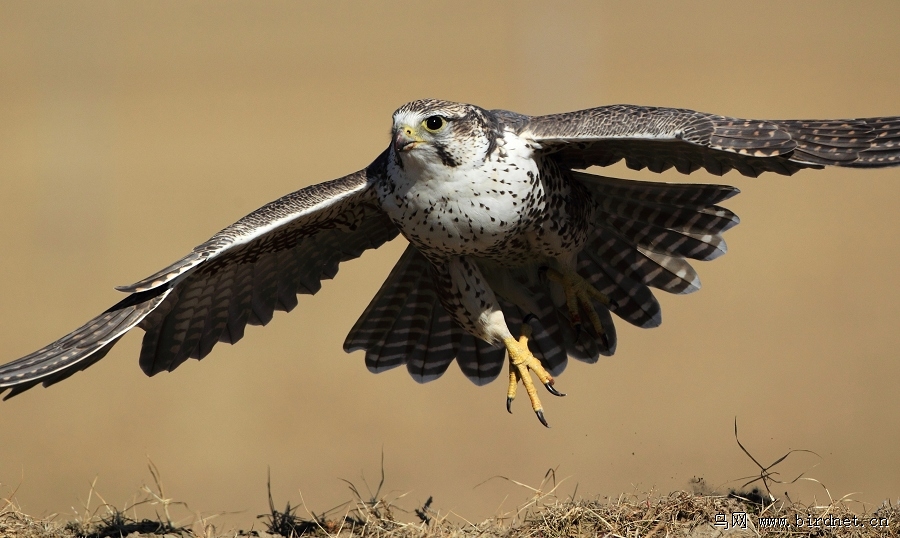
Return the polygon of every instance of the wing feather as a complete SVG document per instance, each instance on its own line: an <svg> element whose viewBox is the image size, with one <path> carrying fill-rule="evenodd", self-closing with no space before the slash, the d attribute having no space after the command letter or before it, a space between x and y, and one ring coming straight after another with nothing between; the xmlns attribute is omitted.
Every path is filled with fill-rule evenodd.
<svg viewBox="0 0 900 538"><path fill-rule="evenodd" d="M274 316L275 305L277 301L277 253L270 253L260 256L253 264L254 273L253 278L253 286L250 304L252 308L247 323L251 325L266 326ZM204 282L198 282L196 287L201 290L211 291Z"/></svg>
<svg viewBox="0 0 900 538"><path fill-rule="evenodd" d="M226 325L228 336L227 343L234 344L243 338L250 313L250 308L253 286L253 277L254 269L253 265L246 264L235 266L236 276L232 289L233 298L228 305L228 315Z"/></svg>
<svg viewBox="0 0 900 538"><path fill-rule="evenodd" d="M135 326L147 315L163 303L172 290L165 287L131 295L74 331L47 346L21 358L0 366L0 393L11 390L3 399L7 399L41 383L48 386L86 368L101 358L123 334Z"/></svg>
<svg viewBox="0 0 900 538"><path fill-rule="evenodd" d="M41 383L47 386L86 368L104 356L118 339L136 325L146 330L140 357L141 368L149 375L175 368L189 358L204 358L218 342L235 343L242 338L246 324L268 324L276 309L289 311L297 304L296 293L316 293L322 279L335 277L339 263L359 256L365 249L377 247L396 236L399 231L377 206L372 184L384 174L386 151L366 169L335 180L305 188L263 206L220 232L175 263L137 283L119 288L130 296L55 343L0 367L0 393L10 389L9 397Z"/></svg>
<svg viewBox="0 0 900 538"><path fill-rule="evenodd" d="M660 254L638 247L612 231L599 228L595 231L595 238L584 248L593 250L599 256L608 261L616 270L648 285L675 294L685 294L697 291L700 287L699 276L687 261L681 258Z"/></svg>
<svg viewBox="0 0 900 538"><path fill-rule="evenodd" d="M564 165L573 168L586 168L590 166L607 166L624 159L628 167L637 170L647 168L654 172L661 172L674 166L680 173L690 173L702 167L712 174L721 175L733 169L751 178L768 171L788 175L804 168L820 168L826 165L857 167L880 167L900 165L900 146L896 141L900 134L900 117L890 117L837 120L745 120L683 109L626 105L612 105L573 112L534 117L516 123L519 132L532 139L548 154L552 154Z"/></svg>
<svg viewBox="0 0 900 538"><path fill-rule="evenodd" d="M661 310L657 301L646 285L617 270L609 264L601 257L588 249L583 251L584 256L580 256L578 262L578 272L602 293L611 299L612 303L609 309L626 321L639 327L645 328L658 327L661 322Z"/></svg>
<svg viewBox="0 0 900 538"><path fill-rule="evenodd" d="M195 358L200 359L205 358L211 351L217 342L222 341L223 335L227 330L229 304L233 295L234 277L236 273L236 267L229 267L218 274L218 283L211 296L211 302L199 342L197 346L197 353ZM296 295L292 296L296 299Z"/></svg>
<svg viewBox="0 0 900 538"><path fill-rule="evenodd" d="M638 282L673 293L690 293L700 288L700 281L696 272L684 258L713 259L724 252L725 244L720 235L740 222L738 216L716 204L738 193L737 189L721 185L681 184L631 181L576 172L572 176L589 189L597 202L596 227L585 248L604 260L615 270Z"/></svg>

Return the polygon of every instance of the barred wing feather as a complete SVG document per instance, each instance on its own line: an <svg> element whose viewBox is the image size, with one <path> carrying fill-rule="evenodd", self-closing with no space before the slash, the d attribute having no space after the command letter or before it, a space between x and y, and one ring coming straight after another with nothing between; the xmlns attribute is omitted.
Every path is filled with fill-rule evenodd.
<svg viewBox="0 0 900 538"><path fill-rule="evenodd" d="M704 167L711 174L721 175L735 168L744 175L754 177L764 172L790 175L803 168L820 168L826 165L869 168L900 165L900 117L889 117L831 120L744 120L683 109L626 105L612 105L573 112L519 119L517 129L540 145L544 153L551 154L565 166L582 169L592 166L607 166L624 159L629 168L661 172L673 167L685 175Z"/></svg>
<svg viewBox="0 0 900 538"><path fill-rule="evenodd" d="M297 305L297 293L315 294L321 287L321 280L335 277L340 262L349 260L396 237L398 230L377 206L371 185L384 171L385 153L370 166L354 174L296 191L258 209L217 234L172 265L132 285L119 288L131 295L72 333L42 349L0 367L0 393L9 390L6 399L40 383L47 386L84 369L103 357L117 340L136 325L146 330L140 358L141 368L149 375L175 368L189 358L204 358L217 342L235 343L242 338L246 324L266 325L276 310L289 311Z"/></svg>

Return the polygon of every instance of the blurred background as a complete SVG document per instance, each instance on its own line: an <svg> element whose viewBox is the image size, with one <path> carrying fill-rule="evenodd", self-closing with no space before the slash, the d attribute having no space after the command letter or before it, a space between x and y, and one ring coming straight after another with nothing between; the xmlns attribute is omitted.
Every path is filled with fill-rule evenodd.
<svg viewBox="0 0 900 538"><path fill-rule="evenodd" d="M122 507L150 480L148 455L161 471L167 494L202 513L233 512L214 523L247 527L266 509L266 468L271 467L275 504L304 501L317 514L351 498L343 479L377 485L383 450L387 493L404 494L409 509L434 495L434 508L476 521L520 504L530 493L495 474L537 486L548 467L567 479L558 492L588 496L687 488L695 477L724 492L757 469L734 442L735 416L743 444L764 464L792 449L809 449L822 456L796 454L778 467L786 480L806 471L836 498L846 495L870 505L900 496L898 380L900 376L900 287L897 283L900 169L803 171L789 178L638 173L617 165L601 172L626 178L731 183L744 192L727 204L743 221L726 235L731 252L714 263L698 263L704 289L690 296L659 296L665 317L661 328L641 331L620 321L618 353L591 366L573 362L557 382L566 399L543 398L552 430L542 428L523 400L507 415L504 382L476 388L453 365L441 380L419 386L402 368L376 376L366 371L361 353L347 355L340 349L344 337L405 247L402 238L343 266L336 279L264 328L252 326L238 346L219 345L210 357L148 380L136 364L142 332L127 335L100 363L49 389L37 388L0 405L0 497L14 493L24 512L37 516L81 510L93 480L106 502ZM900 114L900 2L800 1L734 2L337 2L3 2L0 14L0 362L15 359L60 337L122 298L113 288L157 271L247 212L288 192L361 169L386 147L393 109L414 98L435 97L537 115L615 103L684 107L745 118L837 118ZM821 485L803 481L772 490L809 502L828 498Z"/></svg>

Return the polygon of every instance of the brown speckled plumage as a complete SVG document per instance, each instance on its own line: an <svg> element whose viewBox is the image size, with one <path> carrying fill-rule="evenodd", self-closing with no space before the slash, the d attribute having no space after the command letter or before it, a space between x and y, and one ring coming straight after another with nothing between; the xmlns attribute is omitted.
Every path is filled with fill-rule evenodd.
<svg viewBox="0 0 900 538"><path fill-rule="evenodd" d="M731 186L651 183L603 177L576 171L591 166L605 166L624 159L628 167L659 172L673 167L684 174L703 168L717 176L734 169L750 177L768 171L784 174L830 165L866 168L900 165L900 117L841 120L743 120L679 109L617 105L538 117L436 100L419 100L395 111L392 145L367 168L342 178L302 189L266 205L218 233L182 259L139 282L119 288L131 295L90 322L49 346L0 367L0 391L9 390L8 398L38 384L51 385L97 362L133 326L146 330L139 364L148 375L173 369L189 358L203 358L219 342L236 343L248 324L268 324L275 310L291 311L299 293L317 293L322 279L335 277L340 262L353 259L402 233L411 244L346 339L345 350L363 349L367 368L377 372L404 364L418 382L437 379L455 359L466 376L480 385L498 377L506 352L495 344L482 314L496 310L516 333L524 322L532 327L531 349L554 376L563 370L569 357L591 363L615 351L616 339L611 313L639 327L657 326L662 315L650 287L678 294L696 291L701 283L686 259L713 259L726 251L721 234L739 222L735 214L717 205L738 192ZM609 298L610 305L594 303L606 338L575 328L554 284L541 276L542 266L570 268ZM442 127L426 132L423 119L438 116Z"/></svg>
<svg viewBox="0 0 900 538"><path fill-rule="evenodd" d="M624 159L630 168L661 172L674 166L679 172L690 173L702 167L714 175L721 175L733 169L753 178L766 171L789 175L803 168L819 168L830 165L865 168L900 165L900 117L833 120L744 120L680 109L623 105L612 105L568 113L531 118L519 129L530 134L549 151L557 153L557 159L571 167L607 166Z"/></svg>

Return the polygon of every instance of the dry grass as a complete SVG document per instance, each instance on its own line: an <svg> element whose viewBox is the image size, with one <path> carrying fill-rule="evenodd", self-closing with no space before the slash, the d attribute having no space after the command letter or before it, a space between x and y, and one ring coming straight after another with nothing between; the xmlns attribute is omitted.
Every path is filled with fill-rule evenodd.
<svg viewBox="0 0 900 538"><path fill-rule="evenodd" d="M103 514L85 512L74 521L63 523L35 519L21 512L10 499L0 511L0 536L21 538L130 537L230 537L251 536L269 538L297 536L394 538L419 537L585 537L592 536L634 538L729 536L771 536L900 537L900 507L885 505L867 513L854 512L842 501L832 501L824 505L808 505L778 501L765 503L767 496L756 490L744 496L736 494L718 495L682 491L659 496L652 493L624 495L617 498L577 499L558 499L555 494L558 485L551 470L539 487L528 487L534 493L529 501L506 514L475 524L448 517L433 508L431 500L409 513L398 505L399 498L389 499L379 494L380 486L367 500L361 497L357 488L350 484L355 499L343 507L342 513L298 516L298 508L289 505L282 511L276 509L270 495L270 513L260 517L266 530L220 531L198 515L185 525L170 521L168 507L174 503L161 495L161 491L145 490L145 499L120 511L102 504ZM137 519L137 504L157 504L156 519ZM715 522L725 521L731 527L732 518L739 518L746 513L745 528L725 528ZM405 520L397 514L410 514L413 521ZM768 518L775 526L763 524L761 518ZM798 518L805 524L797 527Z"/></svg>
<svg viewBox="0 0 900 538"><path fill-rule="evenodd" d="M803 474L789 480L781 480L775 468L798 450L789 451L769 465L762 465L740 442L735 422L735 439L740 449L757 466L758 474L742 479L741 493L712 494L700 478L694 484L694 492L680 491L661 496L654 492L623 495L616 498L560 498L557 493L562 481L557 481L555 469L548 470L540 484L535 487L504 477L496 477L530 491L528 500L513 510L480 523L470 523L457 515L436 510L432 498L410 511L401 506L404 495L390 497L381 493L385 481L383 456L380 482L373 492L366 482L366 497L356 485L346 480L353 499L320 515L307 510L304 504L277 509L269 488L269 513L258 516L262 529L221 531L211 523L217 515L206 516L191 512L187 505L166 496L158 468L150 461L149 468L154 487L143 486L140 498L125 507L114 507L105 502L92 485L82 511L66 524L33 518L21 512L12 493L0 508L0 538L86 538L171 536L213 538L263 537L268 538L303 536L392 538L433 537L479 537L491 538L570 537L651 538L725 536L736 538L743 536L789 537L809 536L836 537L900 537L900 506L886 503L874 510L852 510L846 498L834 500L825 486ZM820 484L829 502L809 504L777 499L770 490L773 485L789 485L804 480ZM154 518L139 517L138 511L154 510ZM180 520L173 519L172 511L188 514ZM99 498L101 505L91 509L92 498Z"/></svg>

